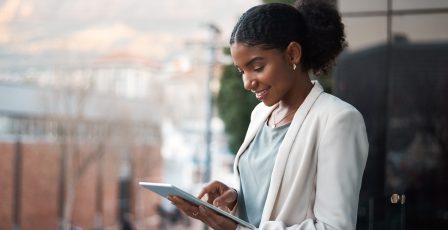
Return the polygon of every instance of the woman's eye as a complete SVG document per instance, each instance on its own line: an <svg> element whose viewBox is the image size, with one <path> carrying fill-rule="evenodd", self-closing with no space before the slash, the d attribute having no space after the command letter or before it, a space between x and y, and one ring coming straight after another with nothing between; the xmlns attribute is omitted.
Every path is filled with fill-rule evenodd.
<svg viewBox="0 0 448 230"><path fill-rule="evenodd" d="M260 72L265 68L263 67L255 67L254 70L256 72Z"/></svg>

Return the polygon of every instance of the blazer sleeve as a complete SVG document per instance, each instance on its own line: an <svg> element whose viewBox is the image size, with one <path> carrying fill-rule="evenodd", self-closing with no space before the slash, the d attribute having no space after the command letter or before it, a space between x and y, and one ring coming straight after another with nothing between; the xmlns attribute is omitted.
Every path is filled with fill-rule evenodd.
<svg viewBox="0 0 448 230"><path fill-rule="evenodd" d="M318 145L317 154L316 194L314 202L314 213L315 219L308 219L296 225L286 226L282 221L269 221L262 224L259 229L288 229L301 230L330 229L351 230L355 229L356 225L358 203L361 184L368 153L368 141L364 121L361 114L352 107L330 115L324 128ZM242 226L238 226L237 229L248 229Z"/></svg>
<svg viewBox="0 0 448 230"><path fill-rule="evenodd" d="M314 208L314 213L317 220L336 229L355 229L357 217L357 212L359 197L359 193L362 181L362 177L367 159L368 151L368 143L365 125L361 114L352 107L331 116L328 120L325 130L319 145L317 163L316 194Z"/></svg>

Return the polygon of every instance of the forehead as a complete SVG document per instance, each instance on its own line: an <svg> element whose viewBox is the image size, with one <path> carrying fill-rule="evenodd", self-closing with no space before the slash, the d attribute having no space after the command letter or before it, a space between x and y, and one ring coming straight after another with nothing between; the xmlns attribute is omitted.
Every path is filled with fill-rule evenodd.
<svg viewBox="0 0 448 230"><path fill-rule="evenodd" d="M242 66L246 64L249 61L255 58L270 59L278 57L280 57L280 52L276 49L263 49L259 46L247 46L246 44L237 42L233 44L232 44L230 48L231 55L235 65Z"/></svg>
<svg viewBox="0 0 448 230"><path fill-rule="evenodd" d="M261 55L264 53L264 50L257 46L249 46L243 43L239 43L237 42L233 44L232 44L230 48L230 51L233 58L240 58L248 56Z"/></svg>

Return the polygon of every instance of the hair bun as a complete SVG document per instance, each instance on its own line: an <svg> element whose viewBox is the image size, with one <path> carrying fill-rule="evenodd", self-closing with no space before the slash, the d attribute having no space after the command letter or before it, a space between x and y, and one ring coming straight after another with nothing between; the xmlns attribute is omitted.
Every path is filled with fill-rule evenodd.
<svg viewBox="0 0 448 230"><path fill-rule="evenodd" d="M315 73L326 72L331 68L336 57L347 45L345 40L344 27L339 13L336 8L335 1L325 0L299 0L294 5L300 12L304 20L307 31L306 39L308 50L308 60L304 60L306 63Z"/></svg>

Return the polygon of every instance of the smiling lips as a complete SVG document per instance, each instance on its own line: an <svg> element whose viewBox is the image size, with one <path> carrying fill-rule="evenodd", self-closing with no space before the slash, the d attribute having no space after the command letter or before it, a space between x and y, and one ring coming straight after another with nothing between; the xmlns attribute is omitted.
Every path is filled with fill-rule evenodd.
<svg viewBox="0 0 448 230"><path fill-rule="evenodd" d="M263 100L268 93L269 88L264 89L259 91L253 91L251 92L255 93L256 98L261 101L262 100Z"/></svg>

